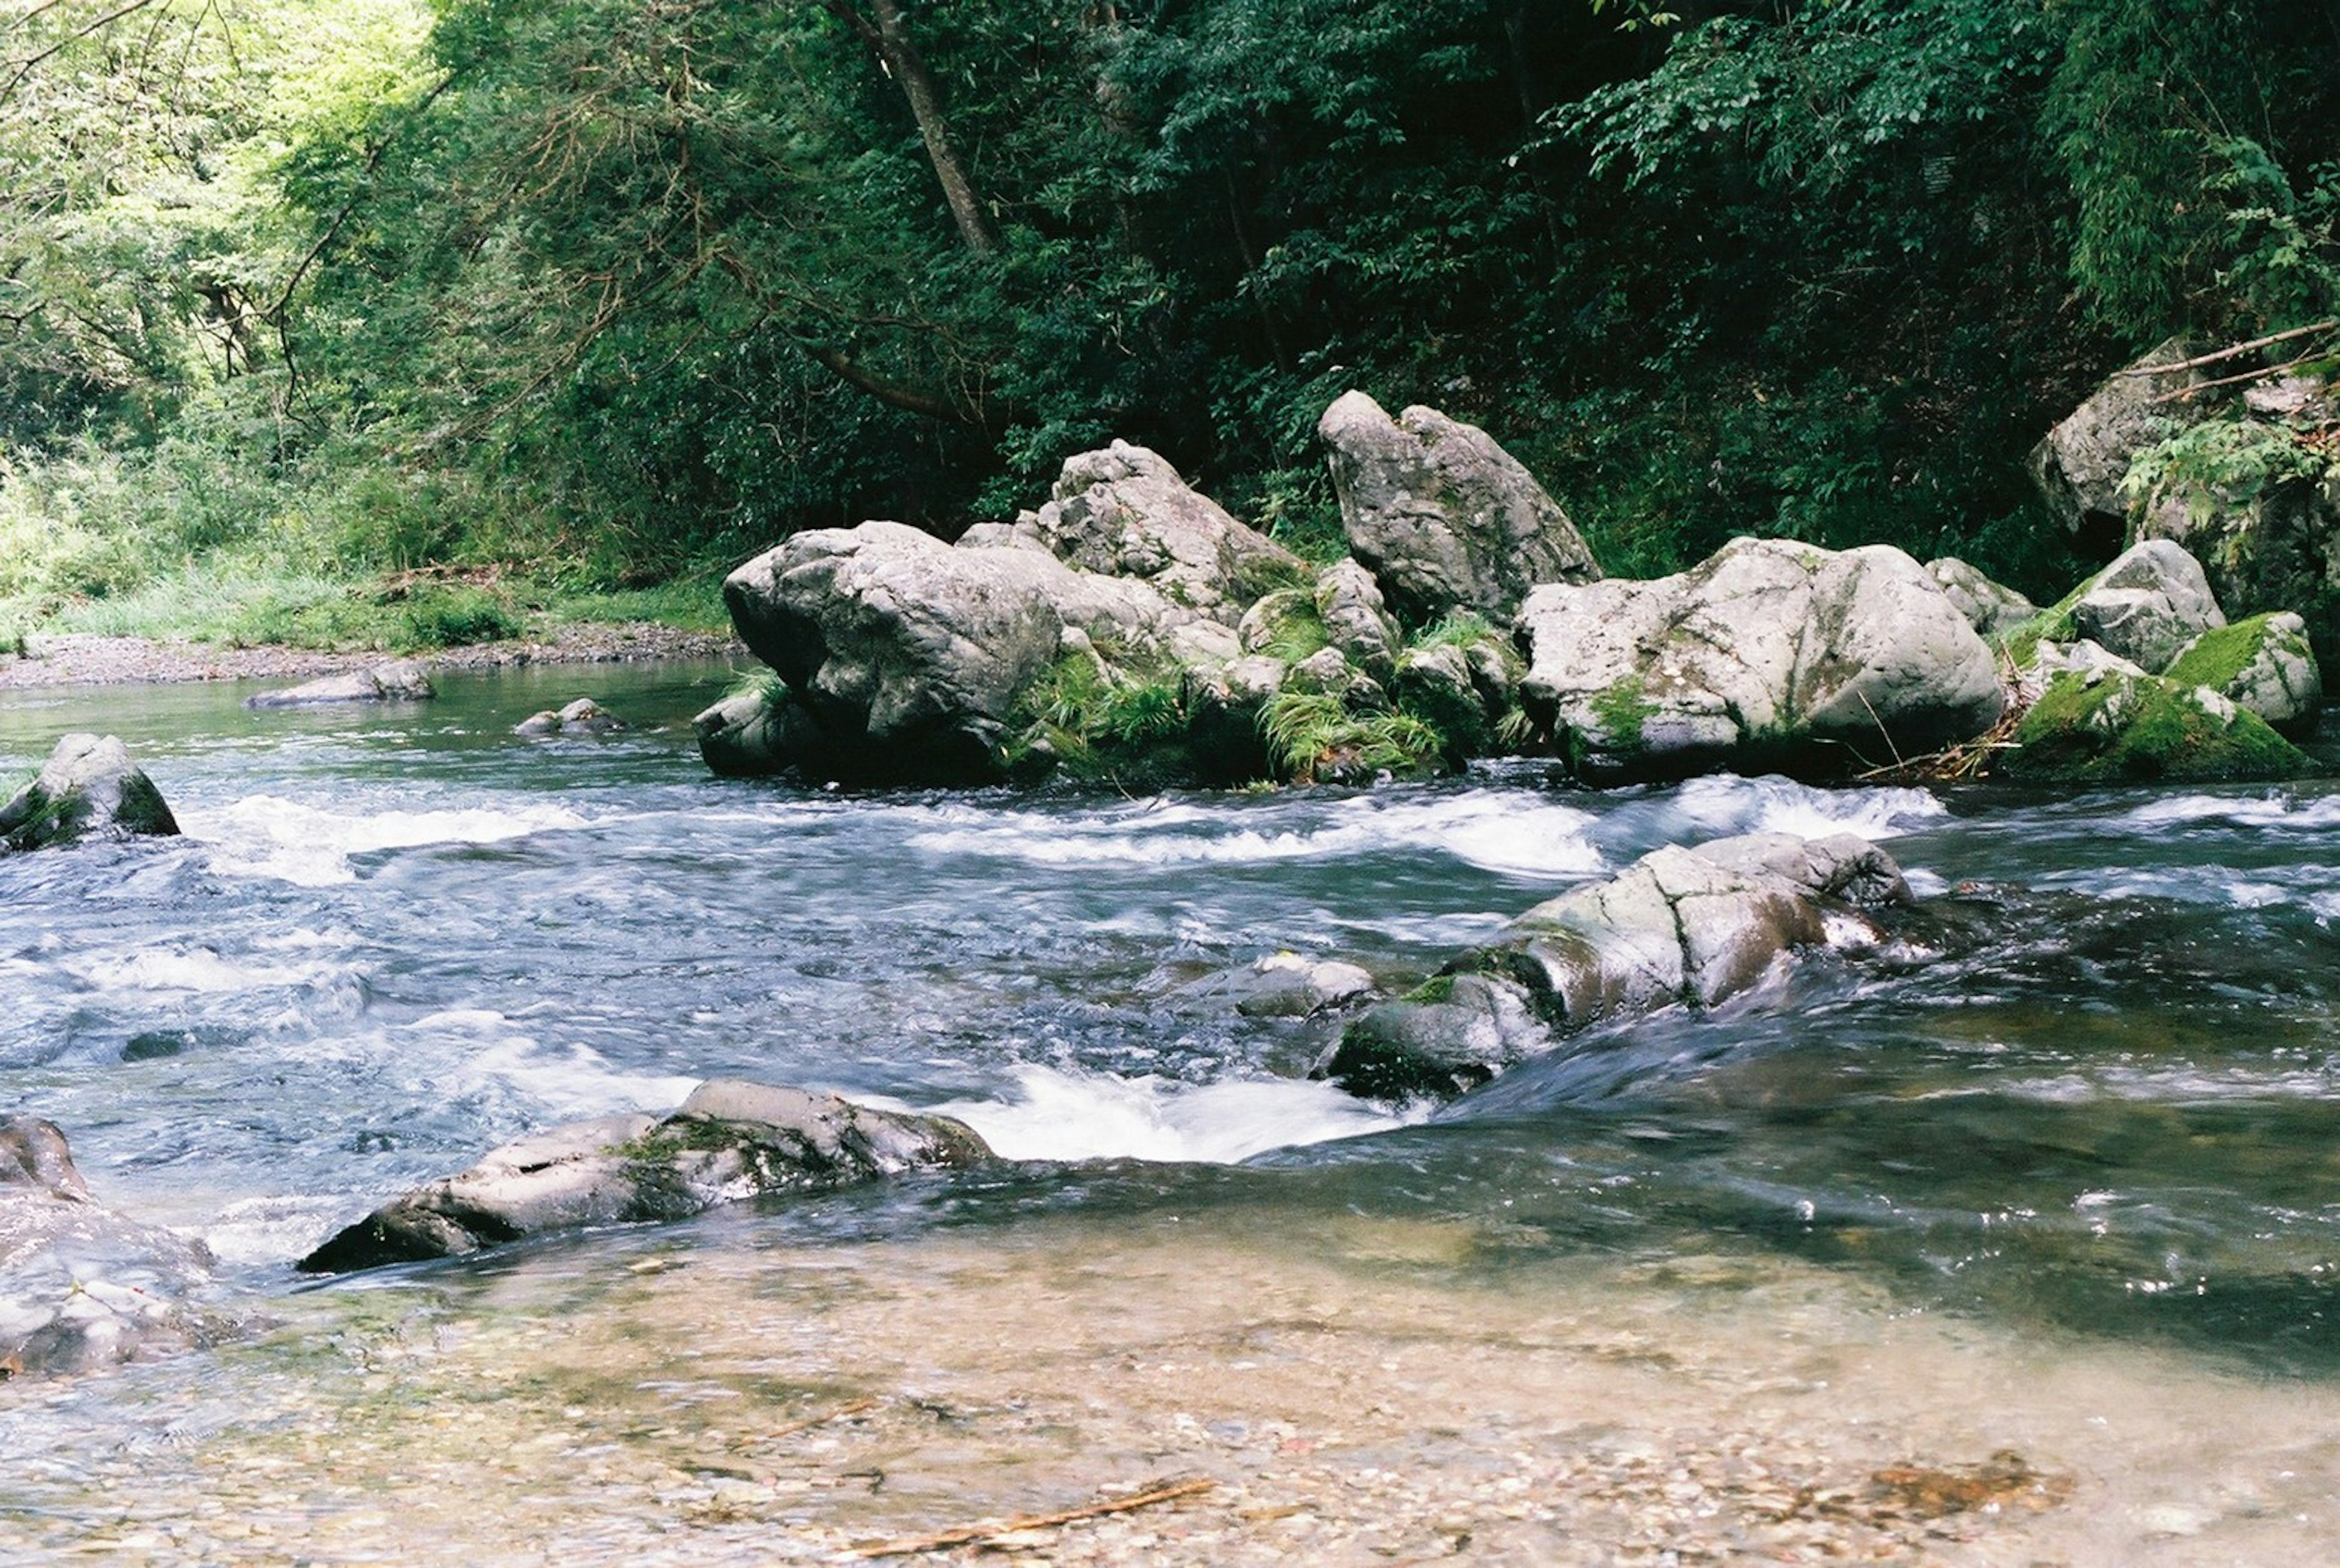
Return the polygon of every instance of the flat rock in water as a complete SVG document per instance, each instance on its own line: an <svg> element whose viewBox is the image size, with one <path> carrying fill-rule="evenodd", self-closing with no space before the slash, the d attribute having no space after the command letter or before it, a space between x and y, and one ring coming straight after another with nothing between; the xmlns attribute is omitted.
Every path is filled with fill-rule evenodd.
<svg viewBox="0 0 2340 1568"><path fill-rule="evenodd" d="M60 846L84 840L177 836L181 830L163 796L117 738L77 733L64 736L36 779L0 807L0 849L23 850Z"/></svg>
<svg viewBox="0 0 2340 1568"><path fill-rule="evenodd" d="M1591 781L1679 778L1721 769L1832 776L1913 758L1983 733L1999 718L2004 700L1994 658L1966 616L1915 560L1887 545L1836 552L1790 541L1740 538L1691 571L1657 581L1545 586L1530 594L1518 617L1532 664L1519 692L1522 705L1562 745L1573 770Z"/></svg>
<svg viewBox="0 0 2340 1568"><path fill-rule="evenodd" d="M610 734L627 729L627 724L603 709L591 698L580 698L557 710L545 710L532 715L515 727L514 733L524 737L541 738Z"/></svg>
<svg viewBox="0 0 2340 1568"><path fill-rule="evenodd" d="M221 1306L210 1253L201 1243L119 1215L95 1201L74 1165L66 1140L55 1125L33 1116L0 1118L0 1374L39 1375L86 1372L215 1342L246 1327L247 1319Z"/></svg>
<svg viewBox="0 0 2340 1568"><path fill-rule="evenodd" d="M1874 946L1884 935L1866 911L1909 901L1907 884L1889 855L1847 833L1812 839L1775 833L1728 838L1692 849L1661 848L1613 878L1538 905L1519 917L1498 939L1465 954L1406 998L1375 1007L1353 1026L1318 1071L1359 1093L1384 1098L1450 1095L1472 1087L1594 1020L1677 1005L1710 1007L1760 987L1802 949Z"/></svg>
<svg viewBox="0 0 2340 1568"><path fill-rule="evenodd" d="M921 1168L968 1166L990 1156L979 1136L956 1120L860 1107L835 1096L733 1080L709 1080L670 1116L620 1115L557 1126L495 1149L470 1170L412 1190L339 1233L300 1262L302 1272L331 1273L468 1253L546 1232L595 1225L677 1220L723 1205L772 1194L825 1189Z"/></svg>
<svg viewBox="0 0 2340 1568"><path fill-rule="evenodd" d="M356 702L426 700L437 695L423 666L411 660L396 660L353 671L326 676L293 688L260 693L247 699L244 706L257 710Z"/></svg>

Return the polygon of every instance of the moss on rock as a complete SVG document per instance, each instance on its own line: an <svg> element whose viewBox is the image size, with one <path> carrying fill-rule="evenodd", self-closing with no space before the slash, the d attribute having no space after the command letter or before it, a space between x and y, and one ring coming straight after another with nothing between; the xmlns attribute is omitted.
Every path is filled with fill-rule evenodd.
<svg viewBox="0 0 2340 1568"><path fill-rule="evenodd" d="M2156 779L2184 781L2278 779L2296 776L2312 769L2310 759L2256 716L2201 688L2162 678L2107 672L2069 672L2057 676L2026 715L2014 735L2017 746L2004 765L2009 776L2031 781L2087 783Z"/></svg>

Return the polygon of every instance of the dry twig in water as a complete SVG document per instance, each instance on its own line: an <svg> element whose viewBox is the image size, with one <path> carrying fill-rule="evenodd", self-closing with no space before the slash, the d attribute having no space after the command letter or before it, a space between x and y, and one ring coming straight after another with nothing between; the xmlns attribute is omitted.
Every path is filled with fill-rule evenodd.
<svg viewBox="0 0 2340 1568"><path fill-rule="evenodd" d="M978 1543L1021 1531L1046 1528L1138 1509L1202 1494L1213 1488L1214 1482L1206 1478L1196 1478L1151 1489L1127 1497L1110 1500L1056 1513L1019 1517L994 1523L980 1524L930 1535L863 1545L855 1549L855 1555L866 1559L920 1553Z"/></svg>

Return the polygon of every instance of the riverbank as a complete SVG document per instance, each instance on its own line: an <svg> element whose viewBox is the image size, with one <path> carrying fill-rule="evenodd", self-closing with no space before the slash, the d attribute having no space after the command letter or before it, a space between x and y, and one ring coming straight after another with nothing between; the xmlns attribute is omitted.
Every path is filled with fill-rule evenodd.
<svg viewBox="0 0 2340 1568"><path fill-rule="evenodd" d="M191 640L84 634L28 636L23 653L0 652L0 690L54 687L307 678L366 668L390 656L375 650L339 650L280 645L232 646ZM735 637L647 621L620 623L578 622L558 625L534 636L443 648L410 656L436 670L480 670L547 664L633 663L673 660L733 660L746 665L750 659Z"/></svg>

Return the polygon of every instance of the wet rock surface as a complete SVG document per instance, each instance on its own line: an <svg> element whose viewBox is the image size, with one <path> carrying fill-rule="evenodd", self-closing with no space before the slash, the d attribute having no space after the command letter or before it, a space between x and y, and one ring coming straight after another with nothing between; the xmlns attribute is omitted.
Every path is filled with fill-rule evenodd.
<svg viewBox="0 0 2340 1568"><path fill-rule="evenodd" d="M0 809L0 850L29 850L84 841L178 836L179 826L159 790L116 737L75 733L63 738L35 779L17 791Z"/></svg>
<svg viewBox="0 0 2340 1568"><path fill-rule="evenodd" d="M515 728L515 733L526 737L536 738L594 736L620 732L629 728L625 721L603 709L591 698L579 698L557 710L545 710L530 716Z"/></svg>
<svg viewBox="0 0 2340 1568"><path fill-rule="evenodd" d="M246 699L246 707L255 710L286 709L356 702L428 700L437 694L425 668L413 660L393 660L319 678L290 689L259 693Z"/></svg>
<svg viewBox="0 0 2340 1568"><path fill-rule="evenodd" d="M411 1191L338 1233L300 1262L302 1272L332 1273L469 1253L546 1232L590 1226L677 1220L726 1204L775 1194L819 1190L924 1168L966 1166L989 1157L985 1145L970 1129L948 1118L889 1112L796 1088L720 1079L703 1083L671 1116L619 1115L556 1126L498 1148L467 1171Z"/></svg>
<svg viewBox="0 0 2340 1568"><path fill-rule="evenodd" d="M203 1244L115 1213L96 1201L74 1166L66 1138L55 1125L31 1116L0 1117L0 1379L89 1372L213 1343L238 1332L244 1322L223 1305L213 1278L213 1259Z"/></svg>

